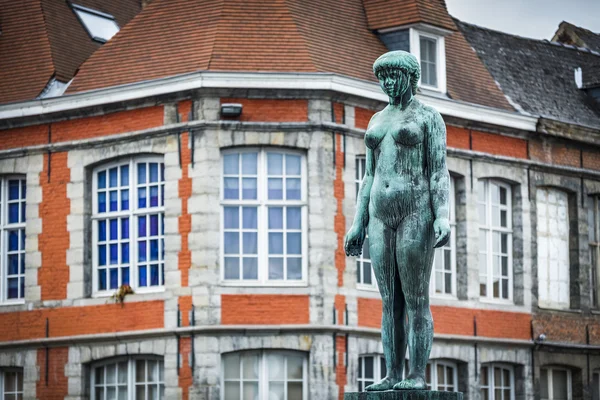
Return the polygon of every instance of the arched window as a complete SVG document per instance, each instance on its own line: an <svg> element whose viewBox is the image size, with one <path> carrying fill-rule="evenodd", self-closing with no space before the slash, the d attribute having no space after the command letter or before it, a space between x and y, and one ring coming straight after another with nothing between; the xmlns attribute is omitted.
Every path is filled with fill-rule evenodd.
<svg viewBox="0 0 600 400"><path fill-rule="evenodd" d="M360 392L364 391L365 387L370 385L384 378L387 373L384 355L372 354L374 355L365 355L359 356L358 373L358 391Z"/></svg>
<svg viewBox="0 0 600 400"><path fill-rule="evenodd" d="M151 400L164 399L164 364L161 357L129 357L117 358L93 364L91 376L91 400L108 400L113 399L134 400Z"/></svg>
<svg viewBox="0 0 600 400"><path fill-rule="evenodd" d="M480 381L481 399L484 400L514 400L515 396L514 370L512 366L500 364L486 364L481 367Z"/></svg>
<svg viewBox="0 0 600 400"><path fill-rule="evenodd" d="M572 377L571 372L568 368L560 367L548 367L540 369L540 400L572 400Z"/></svg>
<svg viewBox="0 0 600 400"><path fill-rule="evenodd" d="M222 356L222 390L221 397L226 400L248 400L276 398L282 400L308 400L307 363L307 357L302 352L271 350L261 350L259 351L248 351L228 353Z"/></svg>
<svg viewBox="0 0 600 400"><path fill-rule="evenodd" d="M557 308L570 308L570 288L569 229L568 193L552 188L538 188L536 194L537 224L538 305L542 307Z"/></svg>
<svg viewBox="0 0 600 400"><path fill-rule="evenodd" d="M111 293L125 283L138 291L147 291L162 286L164 282L164 167L161 157L135 157L100 166L94 170L93 189L93 286L96 293Z"/></svg>
<svg viewBox="0 0 600 400"><path fill-rule="evenodd" d="M479 180L478 185L479 242L479 263L480 297L489 299L512 300L513 281L512 260L512 219L511 188L508 184L492 180Z"/></svg>
<svg viewBox="0 0 600 400"><path fill-rule="evenodd" d="M23 372L22 368L0 368L0 398L4 400L21 400L23 397Z"/></svg>
<svg viewBox="0 0 600 400"><path fill-rule="evenodd" d="M222 209L222 280L230 282L248 282L278 284L296 284L306 281L307 253L306 169L304 155L298 152L278 149L238 149L225 151L223 155Z"/></svg>
<svg viewBox="0 0 600 400"><path fill-rule="evenodd" d="M26 188L25 178L14 176L0 177L0 302L21 302L24 297L25 265L25 258Z"/></svg>

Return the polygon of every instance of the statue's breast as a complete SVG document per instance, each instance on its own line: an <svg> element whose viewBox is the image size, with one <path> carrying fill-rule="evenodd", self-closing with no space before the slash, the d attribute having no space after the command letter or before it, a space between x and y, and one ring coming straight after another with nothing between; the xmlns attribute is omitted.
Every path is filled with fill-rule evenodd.
<svg viewBox="0 0 600 400"><path fill-rule="evenodd" d="M365 134L365 145L374 151L378 147L380 143L387 133L381 129L377 129L377 127L370 128Z"/></svg>
<svg viewBox="0 0 600 400"><path fill-rule="evenodd" d="M406 122L401 124L400 128L392 131L392 135L394 139L397 143L407 147L411 147L423 142L424 138L424 128L422 124L411 122Z"/></svg>

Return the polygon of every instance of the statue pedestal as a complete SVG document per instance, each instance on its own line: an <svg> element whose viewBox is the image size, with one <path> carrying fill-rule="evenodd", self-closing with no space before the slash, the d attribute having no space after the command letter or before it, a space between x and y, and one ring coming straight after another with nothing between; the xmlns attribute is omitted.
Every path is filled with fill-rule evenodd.
<svg viewBox="0 0 600 400"><path fill-rule="evenodd" d="M374 392L359 392L345 393L344 400L463 400L463 393L461 392L435 391L425 390L388 390L390 391Z"/></svg>

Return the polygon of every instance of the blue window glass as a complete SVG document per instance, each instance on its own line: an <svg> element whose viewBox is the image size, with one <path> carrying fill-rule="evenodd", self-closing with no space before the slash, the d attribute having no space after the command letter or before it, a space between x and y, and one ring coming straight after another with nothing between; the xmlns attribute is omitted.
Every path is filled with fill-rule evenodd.
<svg viewBox="0 0 600 400"><path fill-rule="evenodd" d="M8 191L8 200L16 200L20 199L20 192L19 187L20 189L20 184L19 180L9 180L8 185L9 186Z"/></svg>
<svg viewBox="0 0 600 400"><path fill-rule="evenodd" d="M98 240L101 241L105 241L106 239L106 220L101 220L97 221L98 225Z"/></svg>
<svg viewBox="0 0 600 400"><path fill-rule="evenodd" d="M149 182L152 183L158 182L159 178L158 173L158 164L156 163L150 163L149 166L149 172L150 177Z"/></svg>
<svg viewBox="0 0 600 400"><path fill-rule="evenodd" d="M118 238L118 219L112 219L109 221L110 227L110 239L113 240L117 240Z"/></svg>
<svg viewBox="0 0 600 400"><path fill-rule="evenodd" d="M268 237L269 245L268 243L269 250L269 254L283 254L283 233L269 233L269 239Z"/></svg>
<svg viewBox="0 0 600 400"><path fill-rule="evenodd" d="M300 178L290 178L286 179L286 198L289 200L300 200L301 198L301 182Z"/></svg>
<svg viewBox="0 0 600 400"><path fill-rule="evenodd" d="M244 207L243 210L243 228L246 229L257 229L257 208L255 207Z"/></svg>
<svg viewBox="0 0 600 400"><path fill-rule="evenodd" d="M233 154L228 154L223 157L223 170L225 175L237 175L239 170L239 154L235 153Z"/></svg>
<svg viewBox="0 0 600 400"><path fill-rule="evenodd" d="M151 186L150 189L150 206L153 207L157 207L159 202L158 201L158 187L156 186Z"/></svg>
<svg viewBox="0 0 600 400"><path fill-rule="evenodd" d="M121 219L121 237L124 239L128 239L129 237L129 218L126 217Z"/></svg>
<svg viewBox="0 0 600 400"><path fill-rule="evenodd" d="M302 259L300 258L288 258L287 261L287 279L294 280L298 280L302 279Z"/></svg>
<svg viewBox="0 0 600 400"><path fill-rule="evenodd" d="M242 198L245 199L257 199L257 179L255 178L243 178L242 183Z"/></svg>
<svg viewBox="0 0 600 400"><path fill-rule="evenodd" d="M128 285L130 284L129 269L128 267L122 269L122 278L123 284L127 284Z"/></svg>
<svg viewBox="0 0 600 400"><path fill-rule="evenodd" d="M121 176L120 175L121 182L121 186L124 187L129 185L129 167L128 165L125 165L121 166L121 172L120 170Z"/></svg>
<svg viewBox="0 0 600 400"><path fill-rule="evenodd" d="M19 273L19 255L17 254L9 254L8 257L8 274L11 275L15 275Z"/></svg>
<svg viewBox="0 0 600 400"><path fill-rule="evenodd" d="M109 171L109 185L111 188L118 187L118 168L114 167L116 168L111 168Z"/></svg>
<svg viewBox="0 0 600 400"><path fill-rule="evenodd" d="M19 203L9 203L8 206L8 210L9 214L8 221L10 223L18 223L19 221Z"/></svg>
<svg viewBox="0 0 600 400"><path fill-rule="evenodd" d="M159 218L158 220L158 215L155 214L150 216L150 236L157 236L158 234L159 229L158 228L158 224Z"/></svg>
<svg viewBox="0 0 600 400"><path fill-rule="evenodd" d="M239 279L240 277L239 262L239 258L235 257L225 257L224 266L224 279Z"/></svg>
<svg viewBox="0 0 600 400"><path fill-rule="evenodd" d="M124 264L128 264L129 262L129 243L122 243L121 246L121 263Z"/></svg>
<svg viewBox="0 0 600 400"><path fill-rule="evenodd" d="M150 284L153 286L157 286L159 283L159 269L158 265L154 264L150 266L150 274L151 280Z"/></svg>
<svg viewBox="0 0 600 400"><path fill-rule="evenodd" d="M286 175L301 175L301 158L300 156L287 154L286 157Z"/></svg>
<svg viewBox="0 0 600 400"><path fill-rule="evenodd" d="M27 203L23 202L21 204L21 214L20 221L21 223L25 222L26 212L26 204Z"/></svg>
<svg viewBox="0 0 600 400"><path fill-rule="evenodd" d="M110 263L111 265L118 264L118 245L116 244L110 244Z"/></svg>
<svg viewBox="0 0 600 400"><path fill-rule="evenodd" d="M228 178L224 178L224 198L227 199L238 199L239 197L239 183L238 178L230 178L226 177Z"/></svg>
<svg viewBox="0 0 600 400"><path fill-rule="evenodd" d="M284 279L283 278L283 258L278 258L280 257L275 258L271 257L269 259L269 279L274 280Z"/></svg>
<svg viewBox="0 0 600 400"><path fill-rule="evenodd" d="M258 279L258 262L257 258L244 258L243 261L243 279L254 279L254 280Z"/></svg>
<svg viewBox="0 0 600 400"><path fill-rule="evenodd" d="M142 184L146 183L146 164L144 163L138 163L138 184Z"/></svg>
<svg viewBox="0 0 600 400"><path fill-rule="evenodd" d="M98 212L101 213L106 212L106 193L104 192L99 192L98 195Z"/></svg>
<svg viewBox="0 0 600 400"><path fill-rule="evenodd" d="M25 237L26 239L25 231L24 229L20 229L19 232L21 241L20 242L20 250L24 250L25 248Z"/></svg>
<svg viewBox="0 0 600 400"><path fill-rule="evenodd" d="M25 273L25 256L23 255L21 255L20 260L20 266L21 268L20 273L23 274Z"/></svg>
<svg viewBox="0 0 600 400"><path fill-rule="evenodd" d="M106 245L99 245L98 248L98 263L101 267L102 266L106 265Z"/></svg>
<svg viewBox="0 0 600 400"><path fill-rule="evenodd" d="M146 208L147 201L146 200L147 190L144 188L138 188L138 207L141 208Z"/></svg>
<svg viewBox="0 0 600 400"><path fill-rule="evenodd" d="M121 193L121 210L128 210L129 208L129 191L127 190L122 190Z"/></svg>
<svg viewBox="0 0 600 400"><path fill-rule="evenodd" d="M138 243L138 260L139 262L143 262L147 261L146 247L146 243L145 241L141 241L139 242Z"/></svg>
<svg viewBox="0 0 600 400"><path fill-rule="evenodd" d="M287 210L287 229L301 229L301 211L300 207L288 207Z"/></svg>
<svg viewBox="0 0 600 400"><path fill-rule="evenodd" d="M98 289L101 290L106 290L106 269L99 269L98 272Z"/></svg>
<svg viewBox="0 0 600 400"><path fill-rule="evenodd" d="M143 287L147 286L147 268L144 266L142 266L138 268L138 284Z"/></svg>
<svg viewBox="0 0 600 400"><path fill-rule="evenodd" d="M237 207L225 207L224 210L224 228L227 229L237 229L239 226L239 208Z"/></svg>
<svg viewBox="0 0 600 400"><path fill-rule="evenodd" d="M8 290L7 297L10 299L14 299L19 298L19 292L18 294L19 285L18 278L9 278L8 281Z"/></svg>
<svg viewBox="0 0 600 400"><path fill-rule="evenodd" d="M150 241L150 260L153 261L157 261L159 252L158 240L155 239Z"/></svg>
<svg viewBox="0 0 600 400"><path fill-rule="evenodd" d="M147 230L146 221L146 216L142 216L138 217L138 237L145 237L146 235Z"/></svg>
<svg viewBox="0 0 600 400"><path fill-rule="evenodd" d="M102 171L98 173L98 189L102 189L106 188L106 171Z"/></svg>
<svg viewBox="0 0 600 400"><path fill-rule="evenodd" d="M8 236L9 236L8 243L8 251L15 251L19 250L19 237L18 230L11 230L13 231L9 231Z"/></svg>
<svg viewBox="0 0 600 400"><path fill-rule="evenodd" d="M258 248L258 244L257 242L258 236L257 232L244 232L243 235L243 253L246 254L257 254Z"/></svg>
<svg viewBox="0 0 600 400"><path fill-rule="evenodd" d="M225 254L239 254L239 233L237 232L225 232L224 235L224 248Z"/></svg>
<svg viewBox="0 0 600 400"><path fill-rule="evenodd" d="M283 208L281 207L269 207L268 212L268 228L271 229L283 229Z"/></svg>
<svg viewBox="0 0 600 400"><path fill-rule="evenodd" d="M110 191L110 211L117 211L118 209L118 191Z"/></svg>
<svg viewBox="0 0 600 400"><path fill-rule="evenodd" d="M295 232L291 233L287 233L287 254L297 254L297 255L301 254L301 233Z"/></svg>
<svg viewBox="0 0 600 400"><path fill-rule="evenodd" d="M26 184L25 180L21 180L21 199L25 199L26 197Z"/></svg>
<svg viewBox="0 0 600 400"><path fill-rule="evenodd" d="M20 296L18 297L23 298L24 296L24 280L22 277L20 280Z"/></svg>
<svg viewBox="0 0 600 400"><path fill-rule="evenodd" d="M118 280L118 269L116 268L111 268L110 271L110 287L111 289L115 289L119 287Z"/></svg>

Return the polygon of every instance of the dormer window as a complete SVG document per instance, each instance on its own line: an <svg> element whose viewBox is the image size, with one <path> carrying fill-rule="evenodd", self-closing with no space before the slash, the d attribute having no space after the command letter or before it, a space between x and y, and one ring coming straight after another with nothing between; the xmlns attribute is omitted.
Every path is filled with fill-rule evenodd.
<svg viewBox="0 0 600 400"><path fill-rule="evenodd" d="M445 48L444 37L433 33L421 31L411 27L409 33L410 34L411 52L419 59L421 67L421 77L420 86L424 89L446 93L446 79Z"/></svg>
<svg viewBox="0 0 600 400"><path fill-rule="evenodd" d="M73 10L92 39L100 43L104 43L113 37L120 29L112 15L108 14L92 9L78 5L72 3Z"/></svg>

